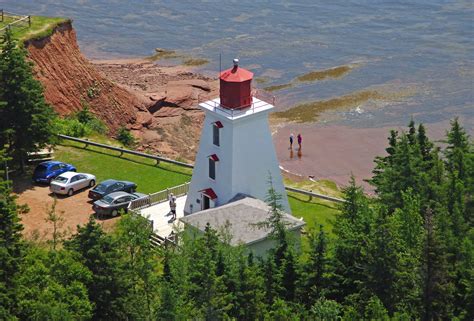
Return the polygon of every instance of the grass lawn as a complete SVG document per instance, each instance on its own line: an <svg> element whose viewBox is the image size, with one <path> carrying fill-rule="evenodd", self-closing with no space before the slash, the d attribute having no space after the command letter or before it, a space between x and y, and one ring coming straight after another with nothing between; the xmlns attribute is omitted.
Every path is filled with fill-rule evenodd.
<svg viewBox="0 0 474 321"><path fill-rule="evenodd" d="M84 144L63 140L62 144L57 146L55 154L55 159L75 165L79 172L85 172L95 174L98 182L110 178L128 180L137 183L139 192L146 193L152 193L190 181L192 173L191 169L181 167L174 164L160 163L157 167L155 161L132 155L123 154L120 158L121 153L91 146L84 150ZM310 230L322 224L326 232L331 234L333 217L338 213L338 204L314 198L310 200L308 196L295 193L288 193L290 205L294 216L298 218L302 217L307 224L306 230ZM332 182L325 181L315 182L309 181L295 182L285 179L285 185L311 190L325 194L340 197L341 193ZM91 140L111 145L117 145L117 143L106 138L98 136L91 139Z"/></svg>
<svg viewBox="0 0 474 321"><path fill-rule="evenodd" d="M12 26L13 37L20 41L24 41L30 39L35 39L50 35L53 29L60 23L67 21L68 19L57 17L31 16L31 26L28 26L28 21L23 21L20 23ZM0 28L2 28L18 19L18 17L12 17L5 14L4 17L4 21L0 23Z"/></svg>
<svg viewBox="0 0 474 321"><path fill-rule="evenodd" d="M191 170L171 164L161 162L157 167L155 161L132 155L125 154L119 158L121 153L91 146L84 150L84 144L67 141L63 141L62 144L57 146L55 153L55 159L61 161L73 164L79 172L84 172L94 174L97 178L97 182L110 178L133 181L138 185L137 192L148 193L152 193L160 191L167 188L182 184L191 180Z"/></svg>
<svg viewBox="0 0 474 321"><path fill-rule="evenodd" d="M308 196L290 192L288 192L288 197L293 216L298 218L302 217L306 223L306 230L309 231L313 230L314 228L319 229L319 225L323 225L323 229L330 235L332 234L332 228L335 215L339 213L338 204L331 202L314 198L310 201Z"/></svg>

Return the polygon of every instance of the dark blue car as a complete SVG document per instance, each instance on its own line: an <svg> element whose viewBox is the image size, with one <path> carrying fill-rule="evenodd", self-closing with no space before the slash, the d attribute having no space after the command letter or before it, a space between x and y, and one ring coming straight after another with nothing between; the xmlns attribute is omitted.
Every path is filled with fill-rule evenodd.
<svg viewBox="0 0 474 321"><path fill-rule="evenodd" d="M56 177L61 174L65 172L72 171L76 172L76 168L72 165L65 163L57 161L47 161L39 164L36 168L33 174L33 181L36 183L49 183Z"/></svg>
<svg viewBox="0 0 474 321"><path fill-rule="evenodd" d="M88 197L93 200L98 200L107 195L111 193L121 191L131 193L135 193L137 186L135 183L127 181L120 181L112 179L108 179L96 185L93 189L89 190Z"/></svg>

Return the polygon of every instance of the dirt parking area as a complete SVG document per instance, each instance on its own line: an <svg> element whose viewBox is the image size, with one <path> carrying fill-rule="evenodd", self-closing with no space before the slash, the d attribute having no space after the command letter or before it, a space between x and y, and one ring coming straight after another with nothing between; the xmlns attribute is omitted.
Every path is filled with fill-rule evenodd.
<svg viewBox="0 0 474 321"><path fill-rule="evenodd" d="M21 220L24 227L23 235L28 239L44 241L52 238L53 224L47 221L48 213L51 209L54 202L55 195L49 192L49 186L45 185L34 185L28 177L13 178L14 184L13 189L14 193L18 195L17 204L26 204L29 208L29 212L21 216ZM77 192L71 197L63 196L56 196L57 201L56 206L56 213L62 217L60 231L65 233L65 237L69 236L75 233L77 229L77 225L83 225L88 222L90 215L94 215L92 208L92 202L88 197L88 188ZM102 224L104 229L110 231L114 226L119 218L97 218L97 221Z"/></svg>

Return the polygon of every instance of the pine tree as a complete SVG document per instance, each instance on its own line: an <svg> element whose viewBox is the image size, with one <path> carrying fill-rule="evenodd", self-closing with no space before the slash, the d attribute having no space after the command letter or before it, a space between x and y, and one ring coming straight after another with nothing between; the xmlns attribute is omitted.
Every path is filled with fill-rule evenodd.
<svg viewBox="0 0 474 321"><path fill-rule="evenodd" d="M51 107L45 102L41 85L37 80L33 78L32 69L32 64L26 61L26 54L25 50L19 47L12 38L11 33L8 28L4 36L4 41L2 49L0 53L0 100L3 104L0 104L0 148L7 147L8 154L13 155L15 160L19 163L22 170L24 168L26 152L34 151L48 143L53 139L53 121L55 117L54 113Z"/></svg>
<svg viewBox="0 0 474 321"><path fill-rule="evenodd" d="M264 309L264 296L262 272L253 262L250 256L250 260L246 260L242 252L237 259L238 261L238 272L237 287L233 310L232 316L238 320L251 321L262 317Z"/></svg>
<svg viewBox="0 0 474 321"><path fill-rule="evenodd" d="M474 144L470 143L469 137L461 126L456 118L451 124L451 128L447 135L447 141L448 145L445 150L446 162L446 167L449 173L450 183L447 194L448 198L448 207L451 214L452 214L455 206L460 211L464 218L464 221L472 227L474 226Z"/></svg>
<svg viewBox="0 0 474 321"><path fill-rule="evenodd" d="M309 256L307 261L303 266L302 281L300 297L302 302L309 306L313 305L322 295L325 287L325 274L327 269L326 264L326 260L327 238L322 225L320 225L318 233L314 232L310 234L308 239L309 243Z"/></svg>
<svg viewBox="0 0 474 321"><path fill-rule="evenodd" d="M396 237L390 224L389 216L384 208L380 208L371 233L369 236L367 250L364 260L363 265L367 278L366 285L380 300L391 315L394 312L395 296L394 286L396 278L397 266L397 254L399 250Z"/></svg>
<svg viewBox="0 0 474 321"><path fill-rule="evenodd" d="M351 297L351 295L365 295L367 284L367 276L363 268L368 245L367 239L372 230L375 217L373 209L369 206L369 202L367 198L364 194L362 188L355 185L355 180L352 179L349 186L343 190L345 202L341 208L341 212L336 218L333 231L336 237L333 246L333 254L330 265L332 269L331 285L330 289L332 293L330 297L335 299L339 302L343 302Z"/></svg>
<svg viewBox="0 0 474 321"><path fill-rule="evenodd" d="M79 226L76 234L69 240L65 242L65 247L77 255L79 260L91 271L92 275L90 282L86 283L90 301L95 305L93 320L99 320L122 319L126 314L122 305L124 299L127 291L123 277L123 272L120 268L120 255L111 237L104 232L91 215L88 223L84 227Z"/></svg>
<svg viewBox="0 0 474 321"><path fill-rule="evenodd" d="M450 279L446 256L447 251L439 239L438 227L434 222L432 209L428 209L425 215L425 237L423 249L422 266L423 287L422 306L422 320L430 320L450 319L452 316L452 301L453 285Z"/></svg>
<svg viewBox="0 0 474 321"><path fill-rule="evenodd" d="M16 205L16 197L12 195L7 182L3 180L3 171L0 171L0 303L0 319L9 319L14 313L16 302L15 298L16 294L19 271L23 261L25 253L25 245L20 234L23 228L18 215L21 209ZM3 155L3 151L0 150L0 165L5 159Z"/></svg>
<svg viewBox="0 0 474 321"><path fill-rule="evenodd" d="M228 292L222 276L217 276L217 262L220 244L217 232L211 228L207 223L203 236L196 239L193 243L192 251L189 255L189 274L188 295L187 300L191 302L201 313L201 318L208 320L221 319L228 316L229 311L232 309L231 298L233 294Z"/></svg>
<svg viewBox="0 0 474 321"><path fill-rule="evenodd" d="M459 263L458 268L459 281L458 283L456 296L456 315L462 320L474 320L474 229L472 229L463 240L461 246Z"/></svg>
<svg viewBox="0 0 474 321"><path fill-rule="evenodd" d="M392 217L390 217L390 229L395 239L397 247L396 255L397 261L395 266L395 270L393 289L394 302L395 311L409 315L412 319L416 319L420 317L421 294L422 289L421 270L422 245L424 238L424 234L422 218L420 211L420 200L410 189L403 194L403 207L400 209L396 209Z"/></svg>
<svg viewBox="0 0 474 321"><path fill-rule="evenodd" d="M20 271L19 288L17 297L18 311L16 315L19 320L91 320L93 312L93 304L89 301L86 284L90 282L91 274L89 270L78 261L67 251L63 250L49 251L38 246L31 246L25 258L25 263Z"/></svg>
<svg viewBox="0 0 474 321"><path fill-rule="evenodd" d="M157 252L149 240L152 233L152 228L147 219L139 215L131 214L122 214L121 218L117 225L115 232L116 244L123 255L120 264L120 268L126 281L127 292L127 296L125 300L126 305L124 309L128 314L130 319L143 319L147 320L152 319L155 314L155 302L157 301L159 276L154 272L157 270L159 261Z"/></svg>

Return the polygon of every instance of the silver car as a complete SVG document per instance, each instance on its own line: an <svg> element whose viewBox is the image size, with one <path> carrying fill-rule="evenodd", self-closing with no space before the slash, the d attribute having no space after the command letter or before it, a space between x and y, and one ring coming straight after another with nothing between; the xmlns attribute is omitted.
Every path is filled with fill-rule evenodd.
<svg viewBox="0 0 474 321"><path fill-rule="evenodd" d="M104 196L103 198L94 202L93 206L93 210L99 215L109 215L113 217L117 216L120 210L124 209L126 213L128 206L130 202L139 198L146 197L146 194L138 193L129 193L120 191L118 192L114 192Z"/></svg>
<svg viewBox="0 0 474 321"><path fill-rule="evenodd" d="M66 195L71 196L77 191L86 188L95 186L96 178L93 174L70 172L65 172L52 180L50 186L50 190L52 193Z"/></svg>

